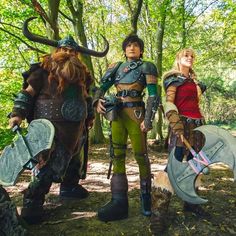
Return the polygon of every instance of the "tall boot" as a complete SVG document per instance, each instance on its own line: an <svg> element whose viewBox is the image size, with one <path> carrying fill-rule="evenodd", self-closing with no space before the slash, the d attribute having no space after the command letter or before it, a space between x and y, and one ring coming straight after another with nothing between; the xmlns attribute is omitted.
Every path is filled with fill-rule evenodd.
<svg viewBox="0 0 236 236"><path fill-rule="evenodd" d="M128 183L127 179L126 174L113 174L112 178L111 179L111 186L112 198L110 202L109 202L98 210L98 218L102 221L106 221L104 222L110 221L114 221L124 219L128 217L128 198L127 194L128 190Z"/></svg>
<svg viewBox="0 0 236 236"><path fill-rule="evenodd" d="M59 194L61 199L83 199L88 197L89 196L89 192L81 185L79 183L80 178L79 173L79 172L81 164L79 157L80 158L79 154L73 156L66 171L66 173L60 186L60 190Z"/></svg>
<svg viewBox="0 0 236 236"><path fill-rule="evenodd" d="M23 207L21 211L21 216L27 223L32 224L36 224L41 222L43 218L44 211L43 210L43 206L45 199L45 195L48 193L52 183L52 176L49 170L45 172L42 171L37 177L34 177L33 181L29 184L28 188L24 191L23 203Z"/></svg>
<svg viewBox="0 0 236 236"><path fill-rule="evenodd" d="M160 235L164 230L166 226L166 218L171 197L173 190L168 177L167 173L164 171L159 171L155 177L153 186L152 191L152 208L151 206L152 213L150 221L150 228L153 235Z"/></svg>
<svg viewBox="0 0 236 236"><path fill-rule="evenodd" d="M148 178L141 178L140 183L140 187L141 193L140 197L141 201L141 211L144 216L151 216L151 177L146 177Z"/></svg>

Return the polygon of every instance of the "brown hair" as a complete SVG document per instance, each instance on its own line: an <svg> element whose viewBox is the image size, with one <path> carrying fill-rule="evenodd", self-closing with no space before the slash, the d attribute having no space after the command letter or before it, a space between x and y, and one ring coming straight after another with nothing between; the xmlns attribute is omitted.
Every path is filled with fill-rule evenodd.
<svg viewBox="0 0 236 236"><path fill-rule="evenodd" d="M89 72L86 67L81 61L78 57L78 55L74 55L66 53L57 49L55 52L49 55L44 56L43 59L42 64L43 68L49 72L49 76L48 79L50 83L53 79L58 81L58 85L57 89L59 93L62 93L68 85L69 84L75 84L82 89L82 91L83 95L88 96L87 91L88 93L88 88L91 84L92 83L92 79ZM86 81L87 78L90 81Z"/></svg>

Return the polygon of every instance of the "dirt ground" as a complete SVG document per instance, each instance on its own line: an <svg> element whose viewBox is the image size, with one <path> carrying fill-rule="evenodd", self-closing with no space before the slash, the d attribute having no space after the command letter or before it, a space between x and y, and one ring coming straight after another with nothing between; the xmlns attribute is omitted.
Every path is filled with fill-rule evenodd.
<svg viewBox="0 0 236 236"><path fill-rule="evenodd" d="M89 153L90 159L88 169L87 178L81 182L83 186L89 190L90 194L88 198L83 200L61 201L58 196L59 190L59 184L53 184L49 194L47 196L45 206L45 216L43 224L33 225L25 225L30 235L39 236L101 236L114 236L125 235L130 236L134 235L141 236L151 235L149 228L149 218L141 215L140 210L139 185L138 170L137 165L132 156L130 147L128 148L127 167L127 171L129 183L129 218L124 220L113 222L104 223L99 221L96 215L97 210L110 199L110 180L106 179L109 162L109 158L107 145L93 145L90 149ZM200 196L209 200L203 207L212 215L210 219L198 219L194 214L188 213L184 213L182 208L183 204L181 200L175 196L172 197L167 220L167 227L165 231L162 235L168 235L183 236L194 235L203 236L201 235L221 236L236 235L236 185L233 180L233 172L223 164L218 164L210 167L210 174L203 176L203 184L200 189ZM160 150L159 145L149 145L149 155L151 162L153 175L158 170L164 169L167 162L167 153ZM25 172L16 186L7 188L20 213L22 205L22 190L27 187L30 178L29 173Z"/></svg>

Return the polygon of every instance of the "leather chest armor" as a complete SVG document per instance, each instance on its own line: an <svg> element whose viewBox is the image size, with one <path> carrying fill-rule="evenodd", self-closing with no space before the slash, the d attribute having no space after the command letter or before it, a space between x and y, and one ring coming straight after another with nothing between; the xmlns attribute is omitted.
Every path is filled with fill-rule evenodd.
<svg viewBox="0 0 236 236"><path fill-rule="evenodd" d="M146 81L144 73L143 75L142 66L143 62L140 60L137 61L125 62L121 64L116 73L115 76L114 84L130 84L138 82L144 86L146 85Z"/></svg>

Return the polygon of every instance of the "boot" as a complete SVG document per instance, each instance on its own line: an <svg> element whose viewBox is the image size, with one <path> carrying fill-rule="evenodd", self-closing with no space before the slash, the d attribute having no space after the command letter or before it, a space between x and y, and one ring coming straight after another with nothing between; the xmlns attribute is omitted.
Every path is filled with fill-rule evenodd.
<svg viewBox="0 0 236 236"><path fill-rule="evenodd" d="M24 197L23 202L23 207L21 211L21 217L29 224L38 224L42 222L44 212L43 210L43 206L44 200L36 200L28 199Z"/></svg>
<svg viewBox="0 0 236 236"><path fill-rule="evenodd" d="M128 198L127 194L128 190L128 183L127 179L126 174L113 174L111 181L111 187L112 197L111 201L98 210L98 216L99 220L107 222L108 221L114 221L124 219L128 217Z"/></svg>
<svg viewBox="0 0 236 236"><path fill-rule="evenodd" d="M52 177L50 172L49 171L45 172L42 171L38 176L38 178L35 177L24 192L23 203L23 207L21 211L21 217L29 224L37 224L42 222L44 213L43 206L43 205L45 201L45 195L48 193L52 183Z"/></svg>
<svg viewBox="0 0 236 236"><path fill-rule="evenodd" d="M82 186L79 183L80 177L79 172L81 164L80 160L80 156L79 153L72 157L72 158L69 164L62 182L60 186L60 190L59 195L61 199L83 199L88 197L89 196L89 192Z"/></svg>
<svg viewBox="0 0 236 236"><path fill-rule="evenodd" d="M184 202L184 205L183 210L186 212L190 212L194 213L197 217L202 218L209 218L210 216L210 214L203 209L199 204L193 204L186 202Z"/></svg>
<svg viewBox="0 0 236 236"><path fill-rule="evenodd" d="M147 179L141 178L140 183L140 187L141 193L140 197L141 201L141 211L144 216L151 216L151 178L145 178Z"/></svg>
<svg viewBox="0 0 236 236"><path fill-rule="evenodd" d="M79 184L75 184L74 186L67 186L62 183L60 187L60 192L59 194L61 199L83 199L88 197L89 196L89 192L83 187Z"/></svg>
<svg viewBox="0 0 236 236"><path fill-rule="evenodd" d="M150 228L153 235L161 235L164 230L166 227L166 219L168 211L168 209L171 197L173 190L168 177L167 173L165 171L161 171L156 174L156 175L154 179L154 182L152 190L152 206L151 208L152 212L150 220Z"/></svg>

